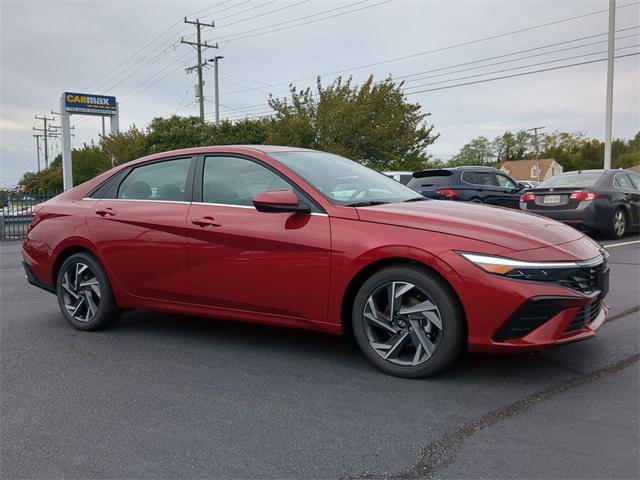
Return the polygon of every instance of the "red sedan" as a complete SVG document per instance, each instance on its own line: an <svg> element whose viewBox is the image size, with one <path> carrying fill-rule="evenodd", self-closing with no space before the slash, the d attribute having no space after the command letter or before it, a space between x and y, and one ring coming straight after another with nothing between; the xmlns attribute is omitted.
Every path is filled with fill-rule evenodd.
<svg viewBox="0 0 640 480"><path fill-rule="evenodd" d="M145 309L318 330L335 334L353 333L364 355L383 371L408 378L431 375L448 366L465 347L474 352L507 352L526 351L590 338L605 319L608 276L605 250L580 232L553 220L508 209L448 201L430 201L388 177L337 155L295 148L263 146L229 146L186 149L149 156L118 167L43 204L36 212L23 248L24 265L28 281L57 295L63 316L75 329L96 330L114 323L122 309Z"/></svg>

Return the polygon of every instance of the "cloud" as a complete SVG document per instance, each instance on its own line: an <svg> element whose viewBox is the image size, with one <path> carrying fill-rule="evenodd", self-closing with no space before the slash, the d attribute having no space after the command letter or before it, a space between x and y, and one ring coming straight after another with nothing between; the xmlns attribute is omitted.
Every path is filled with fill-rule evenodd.
<svg viewBox="0 0 640 480"><path fill-rule="evenodd" d="M195 63L195 51L179 42L180 37L194 34L194 28L180 21L186 14L207 8L197 15L204 21L216 20L219 29L205 29L203 37L210 40L345 6L354 0L315 1L295 6L298 1L288 0L261 7L262 1L241 2L201 1L177 2L140 0L128 1L44 1L26 0L0 2L0 181L20 176L25 170L35 169L35 151L29 119L57 108L59 95L66 90L115 94L121 102L121 129L133 123L143 127L155 116L191 112L195 106L193 95L194 76L185 74L185 68ZM607 8L602 0L546 2L532 0L513 2L396 0L390 3L290 29L239 40L221 42L221 49L206 52L206 59L215 54L225 55L220 64L222 114L266 103L265 85L283 83L269 90L280 96L287 91L287 82L302 78L298 87L313 85L318 74L346 69L359 82L372 73L378 78L403 75L607 32L607 15L600 14L509 36L355 70L354 67L422 52ZM410 100L420 102L440 135L432 151L452 155L467 141L482 134L492 139L504 130L544 125L550 130L583 131L594 137L603 138L604 116L605 62L575 68L409 96ZM628 138L639 129L640 78L638 56L616 61L614 136ZM74 146L97 138L101 122L96 118L72 117L76 125ZM640 6L626 8L618 17L618 29L637 25ZM205 71L205 92L212 92L211 71ZM426 80L435 81L463 76L465 73ZM335 74L322 75L323 82L333 81ZM638 43L638 37L625 40L624 46ZM151 42L150 46L130 60L126 59ZM602 50L604 44L575 52ZM291 7L275 13L266 13L284 6ZM249 21L247 17L265 13ZM529 61L543 61L549 56Z"/></svg>

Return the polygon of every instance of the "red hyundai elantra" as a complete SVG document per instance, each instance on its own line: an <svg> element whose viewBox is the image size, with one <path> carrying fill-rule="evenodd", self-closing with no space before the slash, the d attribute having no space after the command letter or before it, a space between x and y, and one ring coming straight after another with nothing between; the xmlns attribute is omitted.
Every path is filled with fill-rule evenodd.
<svg viewBox="0 0 640 480"><path fill-rule="evenodd" d="M265 146L225 146L187 149L148 156L113 169L46 202L36 212L22 253L28 282L56 294L64 317L75 329L94 330L113 324L122 309L146 309L319 330L335 334L353 333L364 355L384 372L414 378L436 373L451 363L465 347L474 352L506 352L525 351L590 338L605 319L608 273L605 250L575 229L546 218L507 209L467 203L427 200L394 180L340 156L311 150Z"/></svg>

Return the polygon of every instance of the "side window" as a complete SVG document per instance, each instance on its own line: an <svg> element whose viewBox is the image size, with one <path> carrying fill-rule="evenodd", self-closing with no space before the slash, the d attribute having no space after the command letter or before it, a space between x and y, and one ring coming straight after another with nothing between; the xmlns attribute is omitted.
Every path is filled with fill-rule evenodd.
<svg viewBox="0 0 640 480"><path fill-rule="evenodd" d="M292 186L278 175L262 165L246 159L233 157L205 157L204 165L203 186L203 202L221 204L247 206L253 206L252 199L257 195L265 191L282 190L293 190Z"/></svg>
<svg viewBox="0 0 640 480"><path fill-rule="evenodd" d="M636 190L640 190L640 175L638 175L634 173L628 173L628 175L630 178L632 182L634 187Z"/></svg>
<svg viewBox="0 0 640 480"><path fill-rule="evenodd" d="M517 187L516 183L506 176L505 175L497 174L497 179L500 186L505 188L516 189Z"/></svg>
<svg viewBox="0 0 640 480"><path fill-rule="evenodd" d="M629 177L624 173L619 173L615 175L614 185L617 187L623 189L634 189L634 187Z"/></svg>
<svg viewBox="0 0 640 480"><path fill-rule="evenodd" d="M191 158L183 158L174 160L163 161L141 166L133 169L122 182L118 189L117 198L122 199L152 200L185 201L186 184Z"/></svg>
<svg viewBox="0 0 640 480"><path fill-rule="evenodd" d="M495 179L495 174L491 172L475 171L465 171L462 175L463 180L474 185L485 186L500 186L496 178Z"/></svg>
<svg viewBox="0 0 640 480"><path fill-rule="evenodd" d="M407 174L401 174L399 180L401 184L406 185L409 181L413 179L413 175Z"/></svg>

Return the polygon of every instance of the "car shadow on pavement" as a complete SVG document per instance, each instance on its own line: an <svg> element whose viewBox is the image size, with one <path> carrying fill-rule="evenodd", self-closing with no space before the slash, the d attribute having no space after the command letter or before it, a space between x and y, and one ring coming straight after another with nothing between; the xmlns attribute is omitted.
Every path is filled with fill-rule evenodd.
<svg viewBox="0 0 640 480"><path fill-rule="evenodd" d="M338 373L358 374L383 379L394 378L379 371L365 360L352 336L335 336L319 332L214 319L134 310L126 312L118 323L106 332L117 337L122 335L159 343L160 349L177 348L199 348L214 351L222 349L230 362L246 360L247 352L256 357L267 358L275 365L294 356L299 360L299 369L329 368ZM430 379L439 383L473 383L491 381L522 383L525 377L527 383L539 381L546 383L551 380L576 373L540 354L501 355L497 356L463 353L455 363L440 374Z"/></svg>

